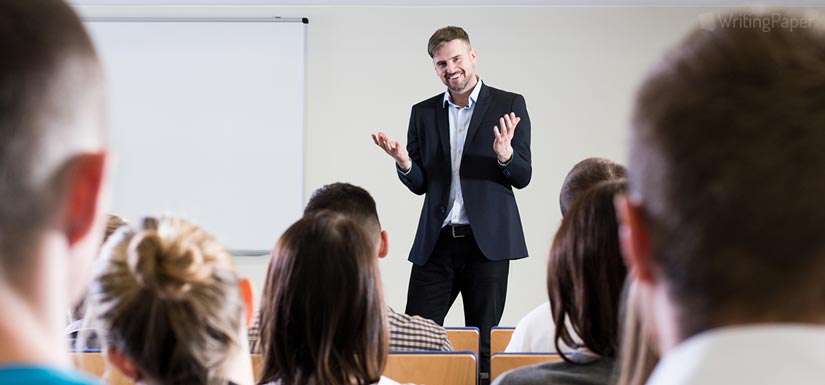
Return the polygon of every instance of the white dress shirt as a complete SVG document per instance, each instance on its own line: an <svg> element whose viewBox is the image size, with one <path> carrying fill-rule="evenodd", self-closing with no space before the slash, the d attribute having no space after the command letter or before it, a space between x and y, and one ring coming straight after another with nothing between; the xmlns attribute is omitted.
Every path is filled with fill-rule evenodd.
<svg viewBox="0 0 825 385"><path fill-rule="evenodd" d="M469 224L464 205L459 173L468 129L476 104L479 93L482 86L482 82L480 77L469 97L468 105L464 108L453 103L451 99L449 90L445 91L443 99L443 104L448 108L449 122L449 130L452 173L449 198L449 211L441 227L451 224Z"/></svg>
<svg viewBox="0 0 825 385"><path fill-rule="evenodd" d="M648 381L647 385L729 385L736 384L759 385L792 385L825 384L825 326L794 324L763 324L759 325L731 327L715 329L701 333L682 342L666 355L657 366Z"/></svg>

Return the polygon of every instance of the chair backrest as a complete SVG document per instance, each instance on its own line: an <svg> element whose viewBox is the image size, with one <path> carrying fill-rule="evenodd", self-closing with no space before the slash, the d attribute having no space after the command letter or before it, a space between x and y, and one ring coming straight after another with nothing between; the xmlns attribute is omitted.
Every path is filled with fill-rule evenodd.
<svg viewBox="0 0 825 385"><path fill-rule="evenodd" d="M132 381L115 368L109 365L102 353L98 352L78 352L76 353L71 353L71 357L74 364L78 369L94 377L100 378L106 383L112 385L135 385Z"/></svg>
<svg viewBox="0 0 825 385"><path fill-rule="evenodd" d="M505 351L512 337L515 327L502 327L496 326L491 329L491 354L500 353Z"/></svg>
<svg viewBox="0 0 825 385"><path fill-rule="evenodd" d="M479 351L479 339L480 335L478 327L445 327L446 334L452 345L455 351L461 351L465 350L474 352L478 357Z"/></svg>
<svg viewBox="0 0 825 385"><path fill-rule="evenodd" d="M387 365L384 372L384 376L401 383L409 383L421 385L477 385L478 374L477 357L472 351L456 351L454 352L391 352L388 358Z"/></svg>
<svg viewBox="0 0 825 385"><path fill-rule="evenodd" d="M561 356L557 353L498 353L492 355L490 369L491 367L490 380L491 383L500 375L510 370L525 366L551 361L556 361L561 360Z"/></svg>
<svg viewBox="0 0 825 385"><path fill-rule="evenodd" d="M402 383L412 383L422 385L477 385L478 371L476 355L469 351L458 351L456 352L402 352L390 353L384 375ZM82 371L101 379L109 385L136 385L126 377L115 368L109 365L102 353L98 352L71 353L74 364ZM252 354L251 359L256 382L260 377L263 363L261 354Z"/></svg>

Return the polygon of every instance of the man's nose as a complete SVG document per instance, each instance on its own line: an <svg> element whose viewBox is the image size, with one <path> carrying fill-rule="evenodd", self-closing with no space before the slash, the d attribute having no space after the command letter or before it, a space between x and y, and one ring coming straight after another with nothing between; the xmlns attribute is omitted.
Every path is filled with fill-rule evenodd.
<svg viewBox="0 0 825 385"><path fill-rule="evenodd" d="M446 67L447 74L448 73L453 73L456 71L457 67L458 66L453 63L448 63Z"/></svg>

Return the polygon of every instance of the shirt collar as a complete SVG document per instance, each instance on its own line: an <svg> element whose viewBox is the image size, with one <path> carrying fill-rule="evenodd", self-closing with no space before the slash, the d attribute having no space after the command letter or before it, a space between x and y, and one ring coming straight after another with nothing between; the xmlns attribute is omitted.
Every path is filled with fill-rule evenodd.
<svg viewBox="0 0 825 385"><path fill-rule="evenodd" d="M477 83L469 97L469 102L467 107L472 108L476 102L479 94L482 87L482 80L476 75L478 79ZM450 98L450 93L448 88L444 94L442 102L442 107L446 107L447 104L452 102Z"/></svg>

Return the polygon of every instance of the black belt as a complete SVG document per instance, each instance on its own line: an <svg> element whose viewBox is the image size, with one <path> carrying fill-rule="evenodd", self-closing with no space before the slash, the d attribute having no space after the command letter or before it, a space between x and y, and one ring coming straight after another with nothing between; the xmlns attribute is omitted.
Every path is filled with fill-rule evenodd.
<svg viewBox="0 0 825 385"><path fill-rule="evenodd" d="M449 234L453 238L461 238L472 235L472 230L470 224L460 224L456 225L447 225L442 228L442 232Z"/></svg>

